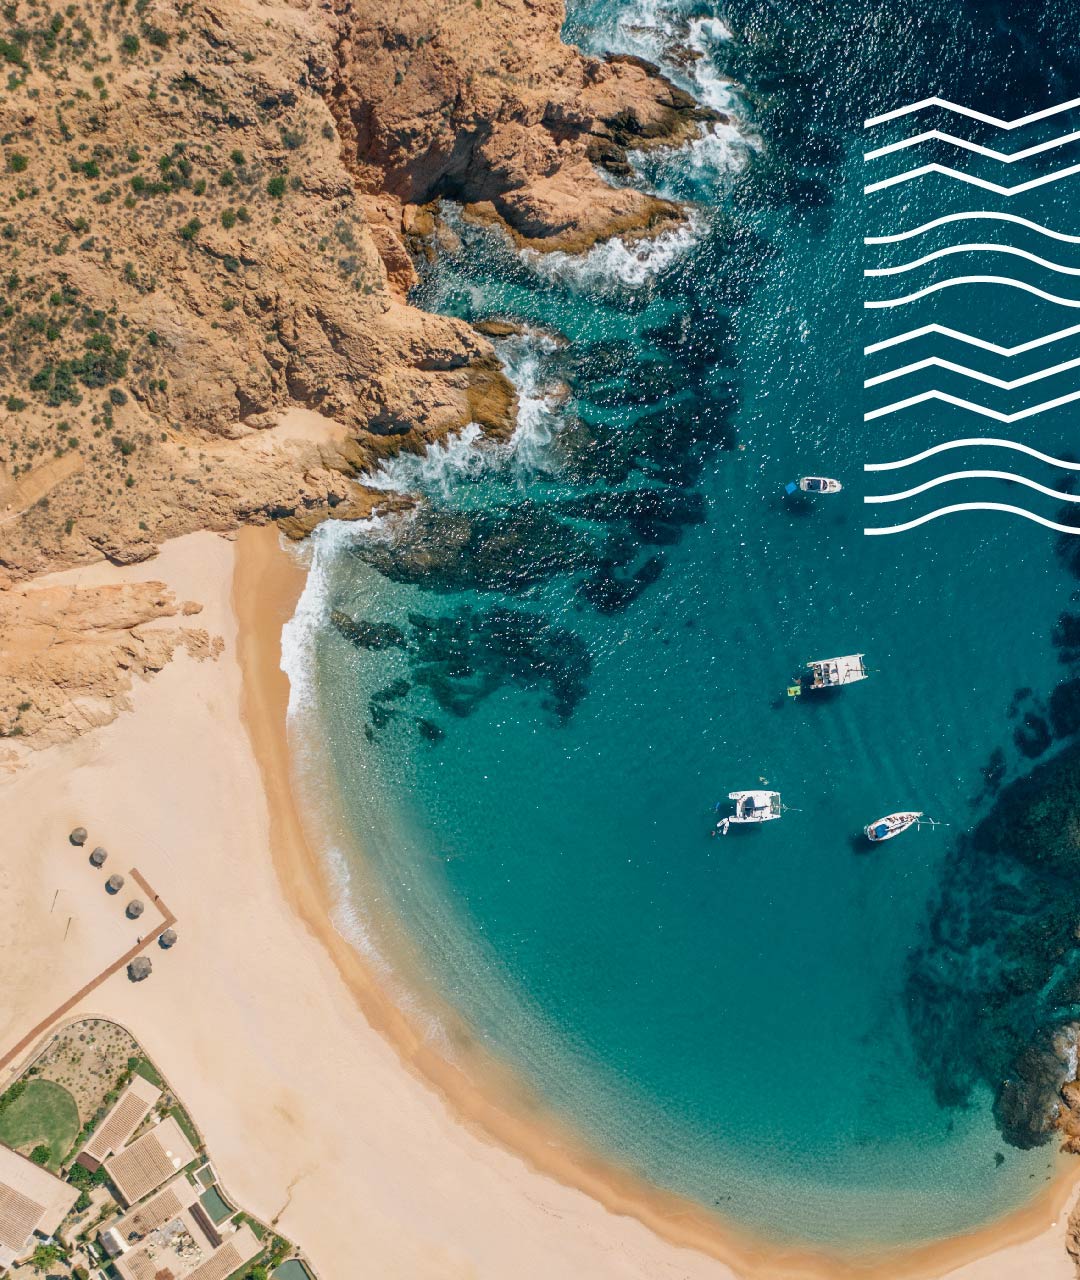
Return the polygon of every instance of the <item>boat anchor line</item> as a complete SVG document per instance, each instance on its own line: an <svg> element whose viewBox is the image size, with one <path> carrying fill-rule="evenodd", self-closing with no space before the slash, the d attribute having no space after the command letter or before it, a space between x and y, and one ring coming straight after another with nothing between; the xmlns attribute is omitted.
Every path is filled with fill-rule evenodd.
<svg viewBox="0 0 1080 1280"><path fill-rule="evenodd" d="M910 135L864 151L865 163L938 144L1008 166L1080 143L1080 131L1072 120L1053 137L1007 151L942 128L924 128ZM1080 356L1057 361L1013 379L996 376L931 352L928 356L864 377L865 389L936 369L1008 393L1064 375L1080 378ZM865 195L893 190L899 194L910 181L935 175L987 191L1007 200L1080 174L1080 163L1060 164L1067 155L1063 151L1056 168L1015 183L999 183L944 163L926 163L864 184ZM1015 424L1080 401L1080 384L1070 391L1066 380L1062 394L1006 413L935 387L865 411L866 422L936 402L1005 424ZM899 264L864 268L865 279L899 277L963 253L979 253L1019 259L1058 276L1080 276L1080 269L1011 244L967 241L935 249ZM962 343L1007 359L1080 335L1080 325L1074 325L1009 346L934 323L900 332L863 347L866 358L924 337ZM1010 482L1062 504L1080 502L1080 497L1014 471L970 467L940 474L898 491L863 496L866 505L894 504L964 480ZM866 246L899 243L953 223L984 222L1019 228L1065 244L1080 245L1080 235L1047 226L1020 215L989 209L973 209L934 217L916 226L863 239ZM934 95L866 119L866 129L936 108L1007 132L1080 109L1080 97L1011 119L1001 118ZM1007 275L962 275L935 281L899 297L865 299L864 310L900 308L962 285L994 285L1023 292L1058 307L1080 309L1080 298L1065 297ZM1079 527L1006 502L952 503L892 525L864 528L867 536L886 536L916 529L948 515L976 511L1014 515L1055 532L1076 535ZM1001 448L1072 473L1080 471L1080 463L1064 461L1027 444L990 437L972 437L938 443L913 456L888 462L863 464L866 472L897 470L957 448ZM870 839L887 839L923 818L921 812L891 814L865 830Z"/></svg>

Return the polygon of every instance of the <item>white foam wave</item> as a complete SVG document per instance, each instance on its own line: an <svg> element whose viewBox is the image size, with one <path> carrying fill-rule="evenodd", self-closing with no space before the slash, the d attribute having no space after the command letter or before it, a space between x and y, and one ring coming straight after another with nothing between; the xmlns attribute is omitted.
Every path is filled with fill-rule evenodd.
<svg viewBox="0 0 1080 1280"><path fill-rule="evenodd" d="M559 397L552 387L547 362L560 345L548 334L528 330L497 345L505 371L517 390L519 399L517 424L509 445L510 460L515 470L524 477L547 469L550 464L550 446L562 423L559 407Z"/></svg>
<svg viewBox="0 0 1080 1280"><path fill-rule="evenodd" d="M720 18L700 17L691 20L688 27L687 44L698 56L691 67L690 74L700 99L705 105L719 111L729 112L736 104L733 84L728 78L718 73L710 55L716 45L729 42L733 37L733 33Z"/></svg>
<svg viewBox="0 0 1080 1280"><path fill-rule="evenodd" d="M316 643L319 632L329 622L330 600L330 568L335 556L348 547L386 527L384 517L375 517L365 521L350 522L329 520L316 527L303 546L309 563L307 580L293 616L282 628L280 669L287 675L290 685L288 712L290 722L314 704Z"/></svg>
<svg viewBox="0 0 1080 1280"><path fill-rule="evenodd" d="M561 252L541 253L534 250L521 250L523 259L541 278L566 285L576 290L600 295L623 289L639 289L657 278L676 260L688 251L698 238L703 224L699 214L693 213L680 225L653 238L627 241L617 237L595 246L581 256Z"/></svg>
<svg viewBox="0 0 1080 1280"><path fill-rule="evenodd" d="M483 445L485 438L482 428L474 422L466 425L460 433L447 436L443 441L429 445L423 454L402 453L380 465L378 469L364 478L364 483L372 488L401 493L419 492L439 493L447 497L460 483L477 480L491 462Z"/></svg>

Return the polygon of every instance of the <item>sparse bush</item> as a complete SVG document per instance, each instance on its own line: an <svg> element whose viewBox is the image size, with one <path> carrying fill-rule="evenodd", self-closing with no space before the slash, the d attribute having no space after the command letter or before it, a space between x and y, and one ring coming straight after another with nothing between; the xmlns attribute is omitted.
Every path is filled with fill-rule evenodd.
<svg viewBox="0 0 1080 1280"><path fill-rule="evenodd" d="M286 188L286 178L282 175L276 175L268 181L266 189L268 194L275 198L280 198L284 195Z"/></svg>
<svg viewBox="0 0 1080 1280"><path fill-rule="evenodd" d="M28 166L28 157L24 154L15 152L8 155L8 169L14 173L20 173L25 172Z"/></svg>

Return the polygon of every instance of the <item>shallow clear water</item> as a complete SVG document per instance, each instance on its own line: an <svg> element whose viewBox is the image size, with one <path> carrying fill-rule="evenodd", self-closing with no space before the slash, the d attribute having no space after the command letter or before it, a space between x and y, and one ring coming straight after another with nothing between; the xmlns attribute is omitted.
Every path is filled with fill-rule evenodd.
<svg viewBox="0 0 1080 1280"><path fill-rule="evenodd" d="M1076 234L1065 191L1051 187L1006 206L930 180L865 197L862 117L922 95L934 18L913 6L860 42L842 5L827 20L808 9L785 39L753 6L578 6L568 32L579 43L657 57L712 106L731 104L758 129L725 127L674 158L640 160L641 181L699 204L690 227L641 252L605 246L579 261L514 254L493 234L461 227L463 250L438 262L419 290L420 304L471 319L507 315L536 328L498 346L523 395L522 426L510 450L482 450L472 435L426 459L395 462L381 483L427 491L429 509L402 532L329 526L315 536L316 567L291 640L294 677L306 670L300 726L348 818L336 863L345 883L352 867L351 925L377 946L407 936L424 973L483 1039L595 1147L647 1178L765 1233L851 1246L912 1242L958 1231L1001 1214L1041 1189L1053 1166L1052 1145L1024 1152L1004 1142L992 1115L984 1052L967 1044L982 995L936 984L940 921L964 909L946 875L959 835L989 808L983 770L996 749L1011 777L1029 767L1014 743L1017 689L1048 693L1063 674L1051 630L1073 589L1045 528L986 511L949 516L897 537L862 533L957 500L1014 501L1056 519L1061 502L994 481L969 481L875 510L861 498L983 462L975 451L880 478L861 469L957 436L1010 434L1059 453L1070 445L1068 408L1011 429L934 404L863 422L863 411L933 386L1001 405L956 375L924 373L863 393L862 379L902 362L861 350L886 335L934 321L1011 344L1078 322L1076 314L1000 286L964 286L902 308L864 312L862 301L1001 266L953 258L902 276L864 281L863 266L903 262L949 243L993 239L1080 266L1080 249L994 226L869 249L861 241L963 207L1002 207ZM767 778L793 809L761 830L710 840L716 800ZM872 678L826 701L787 699L785 686L810 658L865 651ZM947 822L870 851L858 832L880 814L911 807ZM938 353L1010 378L1052 362L1037 352L1006 372L983 352L945 350L922 338L903 359ZM842 477L844 494L814 502L785 498L784 483L808 472ZM977 74L952 94L1010 116L1068 95L982 101ZM1080 298L1077 283L1016 259L1007 274ZM343 634L329 610L398 630ZM1005 962L986 944L970 967L980 983ZM874 145L917 131L903 120L875 134ZM1025 146L1067 129L1054 120L1024 136ZM742 99L723 85L724 66L748 81ZM1039 463L1021 469L1052 487L1061 477ZM704 55L678 71L679 44ZM911 166L902 152L872 176ZM997 16L970 8L972 29ZM817 104L796 123L790 103ZM941 60L964 63L962 43Z"/></svg>

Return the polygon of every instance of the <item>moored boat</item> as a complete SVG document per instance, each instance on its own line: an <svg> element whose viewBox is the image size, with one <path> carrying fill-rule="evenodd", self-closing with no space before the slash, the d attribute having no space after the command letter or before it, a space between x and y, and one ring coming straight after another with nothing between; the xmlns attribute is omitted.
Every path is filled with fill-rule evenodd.
<svg viewBox="0 0 1080 1280"><path fill-rule="evenodd" d="M833 494L841 491L843 487L842 483L834 478L810 476L799 478L798 487L801 491L809 493Z"/></svg>
<svg viewBox="0 0 1080 1280"><path fill-rule="evenodd" d="M814 689L834 688L867 678L868 673L863 662L864 655L860 653L822 660L808 661L807 666L811 673L811 684Z"/></svg>
<svg viewBox="0 0 1080 1280"><path fill-rule="evenodd" d="M917 825L923 817L922 811L907 811L890 814L865 827L865 833L868 840L875 843L890 839L909 829L913 825Z"/></svg>
<svg viewBox="0 0 1080 1280"><path fill-rule="evenodd" d="M728 796L734 807L732 813L720 819L714 829L714 834L726 834L730 825L756 824L781 818L783 812L783 808L779 791L759 790L732 791Z"/></svg>

